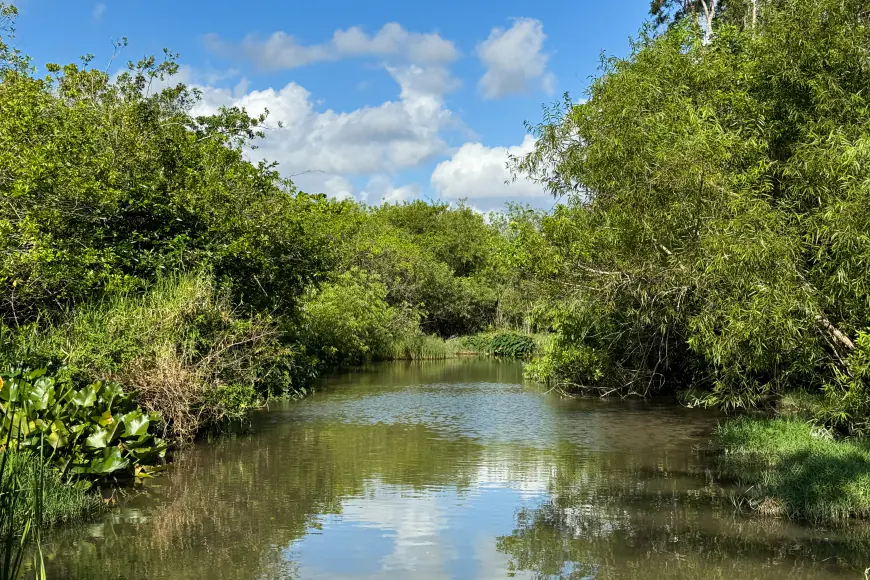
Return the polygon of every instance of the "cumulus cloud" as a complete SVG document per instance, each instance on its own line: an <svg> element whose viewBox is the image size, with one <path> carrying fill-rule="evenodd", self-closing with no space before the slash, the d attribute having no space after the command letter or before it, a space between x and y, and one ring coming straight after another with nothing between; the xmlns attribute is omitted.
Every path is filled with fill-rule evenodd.
<svg viewBox="0 0 870 580"><path fill-rule="evenodd" d="M540 207L547 207L552 204L552 198L541 186L523 178L513 181L507 163L510 156L519 156L530 152L534 149L535 139L528 134L520 145L509 147L487 147L480 143L467 143L461 146L451 158L438 164L431 177L431 186L446 200L451 201L466 198L470 204L483 210L499 209L507 200L525 203Z"/></svg>
<svg viewBox="0 0 870 580"><path fill-rule="evenodd" d="M319 110L311 93L293 81L279 89L271 88L250 91L246 78L235 82L229 74L221 75L184 68L168 84L187 81L200 90L202 98L192 111L194 115L210 115L223 106L240 106L254 116L268 109L266 135L249 154L250 158L277 161L283 174L292 178L301 190L313 193L323 193L339 199L353 197L372 203L407 201L422 196L422 189L416 184L394 185L391 177L451 152L443 137L453 131L466 131L465 127L452 111L445 106L444 94L457 86L443 66L388 66L387 71L398 85L399 97L376 106L364 107L346 112ZM230 86L219 87L195 81L219 76ZM364 187L356 188L352 181L360 177L369 179Z"/></svg>
<svg viewBox="0 0 870 580"><path fill-rule="evenodd" d="M443 93L449 83L439 79L438 66L431 71L413 65L387 69L400 87L400 97L377 106L365 107L348 112L316 111L310 92L293 81L277 91L273 88L249 91L240 96L238 90L200 86L203 97L194 114L205 114L215 111L221 106L241 106L254 116L268 108L270 128L255 153L259 156L279 162L286 173L316 171L332 175L391 173L418 165L448 150L441 131L462 128L461 123L444 104Z"/></svg>
<svg viewBox="0 0 870 580"><path fill-rule="evenodd" d="M541 21L527 18L515 19L510 29L494 28L486 41L480 43L476 50L478 57L487 70L479 82L479 88L484 98L493 99L529 92L539 87L549 94L554 90L555 76L547 70L549 55L543 52L543 45L546 38Z"/></svg>
<svg viewBox="0 0 870 580"><path fill-rule="evenodd" d="M208 48L217 53L231 56L242 54L264 70L290 69L317 62L340 60L346 58L370 56L420 64L447 64L457 59L459 54L454 44L435 33L424 33L410 32L398 23L387 23L374 35L370 35L360 27L352 27L345 30L337 30L328 42L310 45L303 44L287 33L280 31L265 39L250 35L238 43L227 41L214 34L207 35L205 41Z"/></svg>

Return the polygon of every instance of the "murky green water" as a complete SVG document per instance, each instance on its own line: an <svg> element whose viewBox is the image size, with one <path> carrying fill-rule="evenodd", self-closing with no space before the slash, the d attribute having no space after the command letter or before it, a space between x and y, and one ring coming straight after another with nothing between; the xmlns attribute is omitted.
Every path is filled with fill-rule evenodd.
<svg viewBox="0 0 870 580"><path fill-rule="evenodd" d="M708 413L657 404L566 400L522 384L520 365L470 359L435 363L386 365L368 373L346 375L330 381L314 396L258 415L251 434L199 445L182 456L168 474L149 483L146 494L121 500L122 508L99 523L53 535L49 546L51 578L197 579L336 578L455 579L497 578L648 579L861 579L870 563L870 532L814 531L793 524L741 516L710 480L709 464L692 449L707 438L717 419Z"/></svg>

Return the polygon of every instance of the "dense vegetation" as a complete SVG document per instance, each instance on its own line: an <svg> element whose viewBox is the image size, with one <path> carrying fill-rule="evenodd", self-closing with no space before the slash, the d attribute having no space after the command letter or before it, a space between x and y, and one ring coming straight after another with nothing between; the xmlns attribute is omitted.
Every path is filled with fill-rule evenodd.
<svg viewBox="0 0 870 580"><path fill-rule="evenodd" d="M441 358L465 351L526 358L545 348L528 367L528 375L568 391L629 396L677 392L686 403L731 409L772 408L791 392L808 393L805 414L839 436L862 436L870 430L870 123L869 13L861 0L785 0L652 2L655 23L644 28L626 58L608 58L582 103L567 97L531 129L538 138L535 152L511 162L515 171L539 181L563 201L549 214L517 205L485 218L466 206L421 202L372 207L299 191L272 165L247 160L267 120L230 107L208 117L191 114L199 94L181 84L158 90L179 69L173 54L143 59L116 77L89 65L49 65L41 77L28 58L0 40L0 367L9 371L2 394L4 425L25 448L47 440L64 472L145 475L171 442L188 440L207 426L242 417L271 397L303 394L311 378L330 369L390 358ZM16 10L3 5L0 26L10 33ZM529 336L541 331L555 334L548 342ZM10 421L12 409L33 421Z"/></svg>
<svg viewBox="0 0 870 580"><path fill-rule="evenodd" d="M447 338L526 325L527 306L512 289L504 221L492 223L467 206L419 202L371 207L300 192L269 163L250 163L246 152L255 147L266 118L230 107L210 116L192 115L199 93L170 79L179 68L172 53L131 63L118 76L91 66L89 56L79 65L45 65L45 76L9 44L17 11L4 4L0 19L4 41L0 40L0 364L3 433L11 434L10 447L30 453L44 452L61 476L148 476L162 462L174 444L192 439L205 428L240 419L272 397L305 393L312 378L331 369L386 359L446 358L468 348ZM529 337L525 346L486 354L530 356Z"/></svg>
<svg viewBox="0 0 870 580"><path fill-rule="evenodd" d="M867 185L868 123L868 14L863 1L776 1L720 5L716 18L708 22L703 9L717 2L677 3L685 14L661 32L645 28L628 57L607 59L585 102L564 101L534 128L539 138L535 152L514 162L515 169L535 177L567 201L536 228L538 276L555 284L554 307L546 311L547 323L559 330L550 350L530 371L567 387L601 393L637 394L681 390L690 403L729 408L749 408L774 403L784 394L801 389L821 397L816 419L850 435L866 432L870 413L868 373L870 309L870 189Z"/></svg>

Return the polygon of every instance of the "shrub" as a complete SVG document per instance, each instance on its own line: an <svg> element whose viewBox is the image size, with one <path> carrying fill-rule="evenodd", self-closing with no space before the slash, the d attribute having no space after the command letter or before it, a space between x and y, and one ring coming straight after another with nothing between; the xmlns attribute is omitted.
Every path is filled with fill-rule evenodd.
<svg viewBox="0 0 870 580"><path fill-rule="evenodd" d="M417 324L414 313L389 306L386 301L387 287L376 278L361 270L353 269L339 275L336 280L309 294L302 304L300 328L299 332L301 341L321 362L324 367L331 368L360 364L374 360L390 358L393 354L393 342L399 336L414 332Z"/></svg>
<svg viewBox="0 0 870 580"><path fill-rule="evenodd" d="M824 402L816 413L818 418L854 435L870 435L870 331L858 332L854 349L846 359L844 368L835 370L834 378L826 384L824 390Z"/></svg>

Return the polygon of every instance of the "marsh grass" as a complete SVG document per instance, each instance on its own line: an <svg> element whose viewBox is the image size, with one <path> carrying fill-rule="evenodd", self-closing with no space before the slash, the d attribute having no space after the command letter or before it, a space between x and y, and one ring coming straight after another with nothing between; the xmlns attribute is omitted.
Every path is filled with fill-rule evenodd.
<svg viewBox="0 0 870 580"><path fill-rule="evenodd" d="M455 339L446 340L436 336L420 334L407 334L398 338L393 342L391 358L395 360L443 360L456 357L461 347Z"/></svg>
<svg viewBox="0 0 870 580"><path fill-rule="evenodd" d="M715 435L714 446L720 453L721 464L724 474L747 488L744 494L747 503L761 514L804 519L817 523L840 523L850 518L870 518L870 442L863 440L838 440L828 431L794 417L766 418L743 417L721 425Z"/></svg>
<svg viewBox="0 0 870 580"><path fill-rule="evenodd" d="M431 335L408 333L397 337L392 344L391 360L441 360L463 356L493 356L507 358L528 358L542 351L550 339L548 335L539 334L535 335L506 331L491 331L468 336L445 339Z"/></svg>
<svg viewBox="0 0 870 580"><path fill-rule="evenodd" d="M23 452L8 452L7 473L17 483L21 501L23 506L34 506L39 502L41 506L40 521L41 526L46 527L83 521L104 510L105 504L90 482L82 479L72 479L62 474L60 470L49 465L42 465L39 456ZM13 526L21 530L25 522L21 519L14 519ZM29 508L17 513L16 518L23 518L33 510Z"/></svg>
<svg viewBox="0 0 870 580"><path fill-rule="evenodd" d="M478 354L505 358L528 359L536 354L541 353L549 340L546 335L536 335L510 331L499 330L481 333L474 335L460 338L459 341L465 353L472 354Z"/></svg>
<svg viewBox="0 0 870 580"><path fill-rule="evenodd" d="M27 569L38 580L46 578L41 543L42 529L60 523L79 521L103 509L104 504L88 482L71 478L52 465L52 457L45 452L50 448L42 436L35 451L21 449L21 432L10 427L17 424L15 415L26 412L17 408L8 400L4 408L6 429L0 447L0 580L13 580L21 577L21 570L28 554L32 557ZM5 385L0 378L0 389Z"/></svg>

